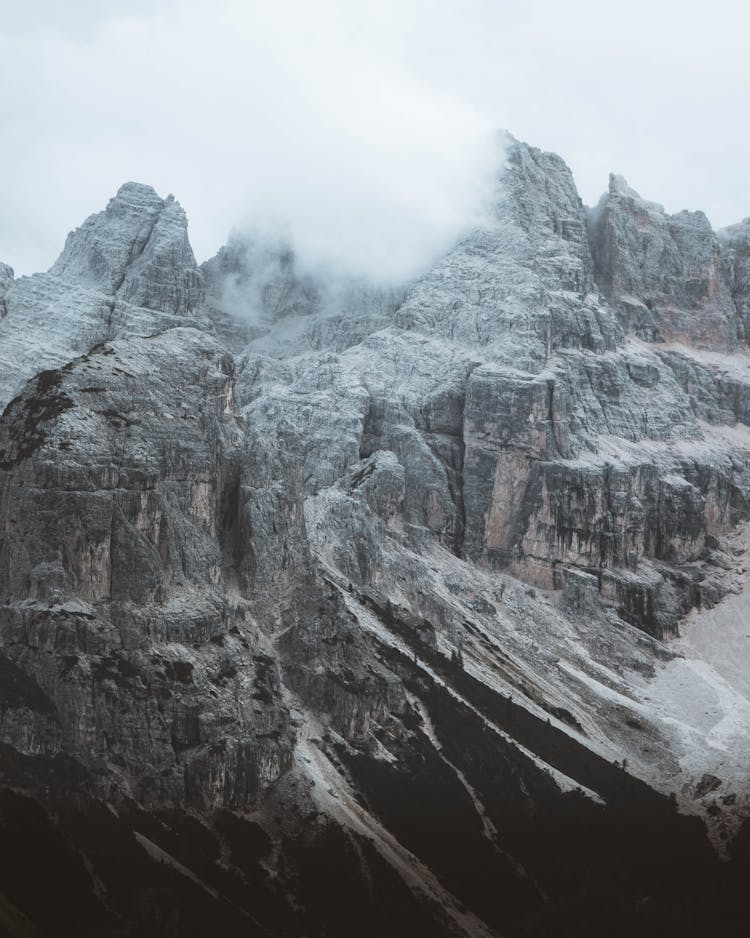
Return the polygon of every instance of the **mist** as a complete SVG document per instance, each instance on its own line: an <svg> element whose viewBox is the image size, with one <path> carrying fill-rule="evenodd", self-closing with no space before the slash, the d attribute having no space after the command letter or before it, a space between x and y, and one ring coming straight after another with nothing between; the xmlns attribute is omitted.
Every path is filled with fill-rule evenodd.
<svg viewBox="0 0 750 938"><path fill-rule="evenodd" d="M709 5L636 0L616 19L606 4L575 0L568 4L514 0L385 0L373 2L216 0L211 4L182 0L75 0L65 5L43 0L4 11L0 31L0 75L5 93L1 120L0 257L22 274L49 267L61 249L66 233L104 205L123 181L134 179L176 196L189 213L191 241L200 261L214 254L232 230L268 231L293 243L301 261L312 267L331 267L382 282L407 281L447 248L482 210L501 161L496 130L501 127L537 146L557 151L570 163L585 202L595 204L611 171L622 172L634 188L670 209L703 208L717 227L750 214L744 170L750 158L750 130L743 116L749 68L743 45L750 17L743 3L720 0Z"/></svg>

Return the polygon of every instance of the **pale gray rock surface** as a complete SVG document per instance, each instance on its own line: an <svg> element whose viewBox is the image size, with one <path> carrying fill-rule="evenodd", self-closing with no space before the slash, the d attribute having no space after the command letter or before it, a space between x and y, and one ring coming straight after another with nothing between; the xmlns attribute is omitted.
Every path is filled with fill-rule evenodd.
<svg viewBox="0 0 750 938"><path fill-rule="evenodd" d="M14 271L10 266L4 263L0 263L0 289L4 293L13 281L14 277Z"/></svg>
<svg viewBox="0 0 750 938"><path fill-rule="evenodd" d="M725 258L725 274L738 316L740 333L747 345L750 334L750 218L746 218L742 222L719 231L718 236Z"/></svg>
<svg viewBox="0 0 750 938"><path fill-rule="evenodd" d="M76 355L85 353L97 344L124 335L146 335L187 322L185 318L194 316L202 301L203 285L187 236L187 221L184 211L173 198L161 199L150 186L128 183L123 185L104 211L93 216L69 235L63 252L48 273L19 278L0 288L5 314L0 320L0 406L5 406L29 377L45 368L59 367Z"/></svg>
<svg viewBox="0 0 750 938"><path fill-rule="evenodd" d="M600 238L627 234L635 211L651 212L660 254L666 237L675 262L652 275L649 289L676 292L681 271L708 268L720 276L719 242L700 220L668 222L657 207L649 207L619 181L613 181L605 215L614 219L592 232L568 169L560 159L511 140L498 196L484 222L411 288L388 326L343 349L333 343L319 354L311 341L296 357L285 324L276 323L262 339L251 340L239 362L239 395L250 423L265 433L282 414L297 428L305 489L312 495L341 476L356 459L379 450L395 452L405 469L404 521L415 542L434 536L461 556L510 571L545 587L559 587L573 567L597 576L603 597L629 620L659 635L675 630L678 618L697 602L712 602L722 594L723 568L715 569L705 549L706 539L723 535L743 516L747 501L747 456L742 445L719 437L703 424L742 421L747 383L736 367L730 382L694 360L624 336L616 311L598 293L590 244L601 255ZM620 279L630 277L631 298L645 287L627 272L642 266L628 251L626 238L609 251ZM691 533L675 534L669 519L687 499L693 507L683 518ZM681 285L684 314L700 320L706 311L688 303L689 287ZM675 560L696 565L689 578L671 568ZM719 297L731 305L731 290L722 279ZM691 547L675 553L675 537ZM675 481L664 488L660 480L664 474Z"/></svg>
<svg viewBox="0 0 750 938"><path fill-rule="evenodd" d="M610 311L599 303L594 287L593 266L586 233L586 215L569 170L560 158L510 140L507 153L507 163L494 204L488 208L487 218L415 286L398 312L397 322L482 351L483 356L532 371L541 369L555 348L572 347L601 351L614 347L620 330Z"/></svg>
<svg viewBox="0 0 750 938"><path fill-rule="evenodd" d="M6 315L5 294L12 283L14 278L14 270L8 265L0 262L0 319Z"/></svg>
<svg viewBox="0 0 750 938"><path fill-rule="evenodd" d="M642 199L621 176L610 175L609 191L590 214L591 239L598 283L612 303L625 330L647 341L684 341L697 347L730 350L747 341L744 324L738 315L731 287L724 275L720 243L704 213L683 211L669 216L660 205Z"/></svg>
<svg viewBox="0 0 750 938"><path fill-rule="evenodd" d="M747 695L715 658L687 659L664 639L745 584L749 556L743 525L750 515L750 361L745 344L747 224L714 235L701 213L667 216L616 179L594 215L587 214L564 161L509 138L495 199L482 221L413 285L388 289L300 271L290 248L235 239L198 270L178 203L132 183L71 236L51 272L16 281L0 267L0 388L0 774L15 795L0 794L0 819L8 845L31 797L48 813L20 830L41 857L60 841L71 846L67 866L96 884L93 908L58 901L58 922L48 926L17 889L0 907L18 935L28 918L45 934L186 934L169 909L189 909L191 934L435 936L592 932L586 902L611 907L611 883L624 881L650 904L616 908L618 927L684 925L737 897L717 876L704 822L715 845L731 841L747 817ZM94 820L129 861L123 874L89 829ZM706 705L694 723L690 693ZM719 885L701 894L690 876ZM10 846L20 870L26 854Z"/></svg>

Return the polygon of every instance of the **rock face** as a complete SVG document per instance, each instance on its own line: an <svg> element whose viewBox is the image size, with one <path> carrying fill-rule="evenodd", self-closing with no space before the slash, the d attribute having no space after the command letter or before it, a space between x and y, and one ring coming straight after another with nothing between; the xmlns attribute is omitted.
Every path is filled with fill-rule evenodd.
<svg viewBox="0 0 750 938"><path fill-rule="evenodd" d="M114 775L140 801L243 805L290 766L289 713L271 702L270 690L278 683L274 662L260 653L249 608L226 580L226 565L246 534L238 509L243 439L234 406L232 359L206 335L191 329L174 329L154 337L109 343L57 370L44 371L6 410L2 428L2 503L4 507L0 575L4 627L3 646L7 660L27 674L53 704L63 723L60 745L71 752L87 751L87 763L107 791Z"/></svg>
<svg viewBox="0 0 750 938"><path fill-rule="evenodd" d="M602 255L602 231L587 233L587 218L567 168L559 158L511 142L502 187L490 217L409 291L389 326L342 350L331 346L318 359L295 358L299 345L282 328L262 351L251 341L240 362L239 385L249 424L270 430L281 412L297 426L301 461L309 493L334 482L356 458L382 450L396 452L406 470L403 518L415 538L435 536L459 555L518 575L544 587L562 587L569 572L579 569L597 577L603 598L628 620L658 635L676 631L677 618L697 603L713 603L728 586L724 561L712 562L710 544L744 517L748 489L745 450L705 424L741 423L744 413L744 378L731 382L688 352L648 346L624 333L620 316L597 292L593 257ZM618 241L608 249L613 269L626 271L637 264ZM718 241L710 234L710 254L720 269ZM721 295L731 304L731 291L722 279Z"/></svg>
<svg viewBox="0 0 750 938"><path fill-rule="evenodd" d="M195 269L195 260L187 238L187 221L184 211L171 195L164 201L150 187L130 183L123 185L103 213L91 217L78 229L69 235L64 250L49 272L64 281L89 284L107 294L113 294L122 302L133 306L185 315L194 314L202 299L203 291L200 277Z"/></svg>
<svg viewBox="0 0 750 938"><path fill-rule="evenodd" d="M188 322L183 319L194 315L202 302L203 286L187 236L187 221L184 211L172 197L161 199L151 187L128 183L121 187L104 212L94 215L68 236L63 252L48 273L12 280L12 271L0 272L0 299L4 305L0 319L0 406L4 406L21 388L24 382L41 369L59 366L97 344L122 335L145 335Z"/></svg>
<svg viewBox="0 0 750 938"><path fill-rule="evenodd" d="M612 303L625 329L646 341L684 341L697 347L730 350L747 341L744 325L734 303L731 286L723 271L720 243L704 213L685 211L669 216L660 205L643 200L620 176L611 175L608 193L590 214L593 250L599 284Z"/></svg>
<svg viewBox="0 0 750 938"><path fill-rule="evenodd" d="M750 218L746 218L740 223L722 230L717 234L725 255L725 277L737 311L738 329L746 344L750 331Z"/></svg>
<svg viewBox="0 0 750 938"><path fill-rule="evenodd" d="M746 351L750 242L747 222L715 235L701 213L667 216L616 179L595 211L586 212L564 161L509 138L495 199L483 221L413 285L389 288L303 272L290 248L237 238L197 269L179 204L132 183L74 233L50 273L17 280L0 265L0 761L0 929L12 935L343 935L393 936L595 934L615 925L625 933L709 930L718 915L741 915L747 859L747 768L750 701L708 661L685 660L664 643L691 609L709 607L741 588L750 483L750 356ZM686 724L687 685L692 699L717 698L715 726ZM731 846L731 863L720 865L706 835ZM43 909L36 900L38 877L55 884Z"/></svg>
<svg viewBox="0 0 750 938"><path fill-rule="evenodd" d="M6 308L4 302L4 298L5 294L12 283L14 278L14 273L12 268L6 264L0 262L0 305L0 311L3 317L6 313Z"/></svg>

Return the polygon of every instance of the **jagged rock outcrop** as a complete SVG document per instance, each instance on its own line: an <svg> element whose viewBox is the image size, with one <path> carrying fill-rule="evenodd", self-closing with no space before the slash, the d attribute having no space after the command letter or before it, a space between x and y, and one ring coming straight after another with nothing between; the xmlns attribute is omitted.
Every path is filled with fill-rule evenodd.
<svg viewBox="0 0 750 938"><path fill-rule="evenodd" d="M395 317L399 324L424 330L474 348L481 347L484 355L518 368L539 371L555 348L563 347L584 348L600 352L614 348L620 331L610 311L599 302L595 292L591 254L586 232L586 213L568 168L559 157L510 140L507 152L507 164L494 206L490 207L487 219L416 284Z"/></svg>
<svg viewBox="0 0 750 938"><path fill-rule="evenodd" d="M594 259L607 250L612 273L642 268L618 232L626 229L637 197L617 182L592 229L568 169L559 158L511 141L502 186L488 219L412 287L388 326L341 350L334 343L317 357L299 356L285 329L272 327L263 339L249 342L239 365L239 395L250 423L268 432L282 412L296 429L306 490L312 494L342 476L355 459L381 450L394 452L405 467L404 521L415 540L433 536L465 557L512 572L545 587L560 587L573 568L593 574L601 585L601 596L629 620L659 635L675 631L678 618L697 603L712 603L732 584L720 555L706 548L707 540L723 535L746 514L748 460L741 443L729 441L702 424L742 421L745 383L741 375L730 385L693 358L626 339L617 312L597 293ZM676 233L654 208L655 229L675 253L670 275L675 280L703 262L700 224L690 239ZM710 233L705 264L721 275L718 240ZM684 288L678 299L687 318L700 315ZM700 370L700 401L684 370ZM721 302L731 306L731 291L722 279ZM629 278L630 298L646 288ZM673 571L674 563L691 564L690 575ZM661 292L678 288L659 280Z"/></svg>
<svg viewBox="0 0 750 938"><path fill-rule="evenodd" d="M724 273L738 315L738 330L746 345L750 337L750 218L746 218L740 223L721 230L717 234L725 259Z"/></svg>
<svg viewBox="0 0 750 938"><path fill-rule="evenodd" d="M747 225L714 235L700 213L667 216L616 180L593 215L586 212L564 161L511 139L505 142L506 165L485 219L412 286L386 288L304 273L289 248L236 239L198 270L178 203L132 183L73 234L50 273L17 280L0 266L2 401L0 448L0 927L13 935L282 935L455 936L593 934L615 924L627 933L709 930L719 908L742 914L746 871L750 696L726 660L661 642L694 606L704 610L741 589L749 560L742 534L750 497L750 356L745 355ZM33 875L53 879L56 918L34 901ZM731 845L732 864L722 866L708 841Z"/></svg>
<svg viewBox="0 0 750 938"><path fill-rule="evenodd" d="M744 324L738 317L731 290L723 273L720 243L704 213L684 211L668 216L661 205L643 200L621 176L611 175L608 193L590 213L591 241L598 283L613 305L625 330L648 342L684 341L697 347L731 350L746 339Z"/></svg>
<svg viewBox="0 0 750 938"><path fill-rule="evenodd" d="M187 220L184 211L171 195L162 200L151 187L127 182L102 213L92 216L78 229L69 235L62 253L49 272L62 280L88 284L106 294L115 294L118 300L133 306L184 315L195 313L202 300L203 288L187 236Z"/></svg>
<svg viewBox="0 0 750 938"><path fill-rule="evenodd" d="M63 252L49 272L9 282L2 299L6 316L0 318L0 404L3 408L29 378L43 369L59 367L76 355L89 351L94 345L124 335L147 335L176 325L188 325L202 301L203 285L187 236L187 221L184 211L173 198L161 199L150 186L128 183L123 185L104 211L93 216L68 236Z"/></svg>

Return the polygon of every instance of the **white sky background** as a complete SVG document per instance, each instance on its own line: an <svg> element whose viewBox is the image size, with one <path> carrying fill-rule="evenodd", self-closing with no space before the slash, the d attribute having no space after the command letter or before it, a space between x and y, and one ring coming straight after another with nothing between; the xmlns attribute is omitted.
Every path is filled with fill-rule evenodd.
<svg viewBox="0 0 750 938"><path fill-rule="evenodd" d="M0 0L0 257L22 274L51 266L69 230L103 207L122 182L133 179L177 195L190 216L192 242L200 261L215 252L233 226L282 224L313 262L339 260L347 267L381 278L406 276L436 257L470 220L483 196L494 128L503 128L535 145L559 152L571 165L584 201L593 205L606 187L608 171L621 172L645 197L664 203L669 211L702 207L717 228L750 215L750 53L750 5L740 0L631 0L627 3L585 0L200 0Z"/></svg>

